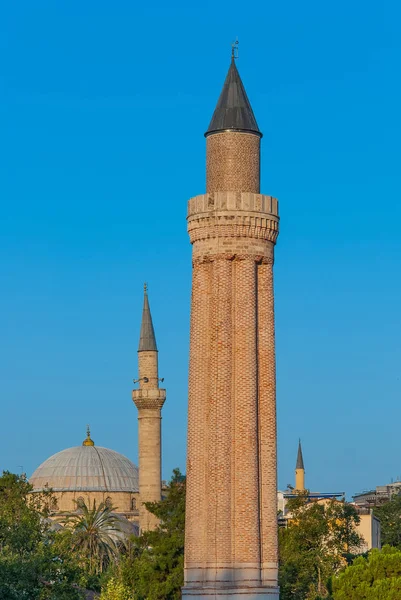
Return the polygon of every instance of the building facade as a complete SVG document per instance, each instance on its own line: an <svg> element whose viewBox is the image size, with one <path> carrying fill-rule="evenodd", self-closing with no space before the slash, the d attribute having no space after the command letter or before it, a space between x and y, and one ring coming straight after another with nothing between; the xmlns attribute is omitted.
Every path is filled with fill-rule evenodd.
<svg viewBox="0 0 401 600"><path fill-rule="evenodd" d="M260 193L260 132L233 57L221 94L206 135L206 193L189 200L187 221L193 256L190 348L185 559L185 581L182 597L231 599L278 598L277 575L277 491L274 311L273 274L274 248L278 233L278 201Z"/></svg>
<svg viewBox="0 0 401 600"><path fill-rule="evenodd" d="M392 498L401 494L401 482L399 480L383 486L377 486L375 489L362 492L353 496L355 505L363 509L368 509L385 504L387 502L391 501Z"/></svg>

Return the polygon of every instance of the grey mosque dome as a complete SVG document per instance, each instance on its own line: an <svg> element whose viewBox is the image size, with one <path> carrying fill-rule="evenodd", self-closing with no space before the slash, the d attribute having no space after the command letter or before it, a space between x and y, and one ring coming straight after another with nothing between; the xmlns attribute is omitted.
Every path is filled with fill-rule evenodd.
<svg viewBox="0 0 401 600"><path fill-rule="evenodd" d="M88 430L88 436L81 446L72 447L58 452L43 462L35 471L29 480L35 493L49 487L55 492L80 491L125 492L135 493L139 491L138 476L138 469L136 465L123 455L113 450L95 445L91 439Z"/></svg>

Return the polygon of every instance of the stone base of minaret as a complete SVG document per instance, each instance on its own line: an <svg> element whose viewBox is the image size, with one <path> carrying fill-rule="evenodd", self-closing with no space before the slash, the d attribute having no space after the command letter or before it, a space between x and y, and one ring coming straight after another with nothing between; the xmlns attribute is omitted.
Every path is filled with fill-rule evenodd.
<svg viewBox="0 0 401 600"><path fill-rule="evenodd" d="M232 600L236 599L247 600L279 600L279 587L268 587L264 586L258 587L250 587L246 586L225 588L221 587L212 587L209 589L202 584L202 586L198 588L189 588L188 585L183 589L182 598L189 598L192 600L210 600L211 598L221 600Z"/></svg>

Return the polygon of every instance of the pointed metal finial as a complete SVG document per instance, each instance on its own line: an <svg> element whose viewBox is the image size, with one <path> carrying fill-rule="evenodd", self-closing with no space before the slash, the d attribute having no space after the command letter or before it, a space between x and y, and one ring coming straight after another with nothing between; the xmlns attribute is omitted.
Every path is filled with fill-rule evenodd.
<svg viewBox="0 0 401 600"><path fill-rule="evenodd" d="M147 294L148 289L148 285L145 281L144 286L144 293Z"/></svg>
<svg viewBox="0 0 401 600"><path fill-rule="evenodd" d="M231 44L232 50L231 58L233 60L238 58L238 46L239 42L237 37L236 40Z"/></svg>
<svg viewBox="0 0 401 600"><path fill-rule="evenodd" d="M94 443L90 436L90 428L88 424L87 426L87 437L84 441L82 445L85 446L94 446Z"/></svg>

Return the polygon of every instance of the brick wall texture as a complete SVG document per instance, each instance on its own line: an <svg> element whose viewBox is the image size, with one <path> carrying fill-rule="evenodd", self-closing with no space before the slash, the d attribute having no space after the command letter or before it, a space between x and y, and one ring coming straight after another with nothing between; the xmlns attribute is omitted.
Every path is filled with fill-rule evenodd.
<svg viewBox="0 0 401 600"><path fill-rule="evenodd" d="M226 191L243 191L259 193L260 181L260 137L255 135L233 131L213 134L207 137L207 153L206 157L207 167L206 188L207 192Z"/></svg>
<svg viewBox="0 0 401 600"><path fill-rule="evenodd" d="M273 268L274 248L278 233L278 204L276 199L259 194L259 136L224 131L207 137L207 194L192 198L188 206L188 229L193 249L193 274L191 308L188 428L187 484L184 597L201 598L213 597L226 598L278 598L277 573L276 417Z"/></svg>

